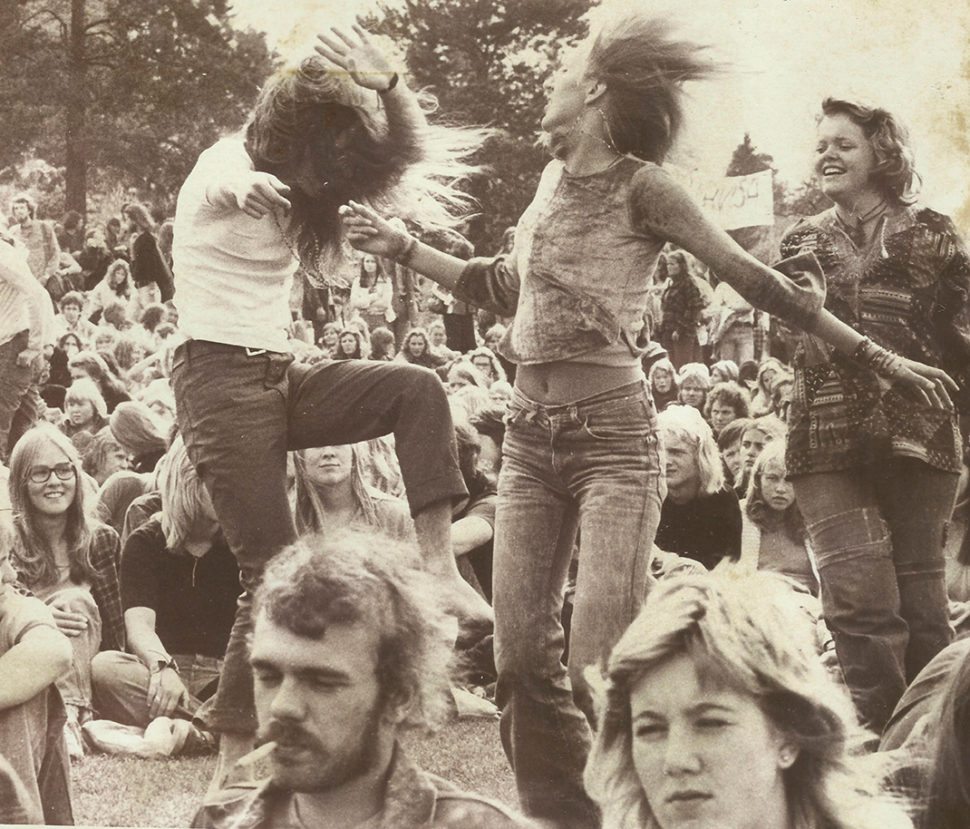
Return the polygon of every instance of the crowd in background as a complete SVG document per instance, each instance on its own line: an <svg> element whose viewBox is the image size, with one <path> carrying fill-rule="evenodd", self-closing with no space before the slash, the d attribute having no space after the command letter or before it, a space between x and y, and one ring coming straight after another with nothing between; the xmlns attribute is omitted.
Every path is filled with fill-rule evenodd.
<svg viewBox="0 0 970 829"><path fill-rule="evenodd" d="M393 255L358 253L332 274L296 270L286 342L295 362L329 370L342 361L396 362L423 367L396 372L446 400L422 449L446 456L454 440L464 496L451 503L450 548L476 602L496 603L495 634L457 625L461 670L451 694L457 709L494 698L505 710L504 731L524 810L564 826L680 827L714 799L725 827L749 826L754 809L775 827L907 827L903 795L912 794L920 829L956 829L970 802L967 770L970 578L965 400L949 401L944 369L966 380L967 257L947 217L910 207L911 166L887 184L867 169L859 192L881 200L848 224L835 212L803 221L786 235L774 272L715 233L699 218L686 232L661 235L651 196L679 200L643 146L631 151L599 107L580 103L568 71L553 84L565 143L616 187L609 199L616 216L637 218L639 254L577 265L583 245L617 231L611 218L591 218L585 196L562 197L523 246L536 262L578 279L571 292L538 274L512 320L519 293L504 259L479 259L461 234L405 232L348 198L340 213L349 242ZM182 335L172 270L173 219L134 198L102 226L70 212L56 224L40 216L30 196L16 196L0 244L0 290L15 287L21 305L0 306L0 565L0 783L17 786L18 819L71 822L70 762L95 749L151 756L211 752L232 730L206 726L218 686L230 687L230 643L245 566L226 516L227 486L198 460L235 469L225 449L232 384L197 360L230 353L243 368L261 356L256 393L300 394L284 385L290 354L236 342ZM409 508L417 449L386 436L351 445L309 446L287 454L287 497L299 538L355 527L421 546L420 510ZM892 116L829 100L823 105L820 174L837 180L853 151L823 132L878 116L891 133ZM565 781L541 773L562 763L585 771L575 809L554 793ZM345 69L368 38L359 30L316 50ZM399 76L386 68L353 81L400 104ZM246 203L206 185L195 196L241 222ZM619 289L648 282L646 309L632 314ZM857 265L872 268L869 305L853 303ZM206 309L188 306L191 266L180 272L185 329ZM604 636L608 611L626 601L621 636ZM809 332L803 336L747 302L733 286ZM171 379L193 363L192 393L176 398ZM241 393L238 415L280 425ZM610 639L610 662L598 666L592 634ZM724 280L668 237L719 262ZM510 228L503 245L513 262L527 261ZM277 218L278 247L303 262ZM288 210L290 185L277 179L272 198ZM603 133L570 132L584 117ZM595 508L574 510L599 485ZM217 386L223 412L204 405ZM418 275L420 264L455 294ZM600 595L621 581L629 596ZM257 528L279 516L244 516ZM493 546L505 556L493 572Z"/></svg>

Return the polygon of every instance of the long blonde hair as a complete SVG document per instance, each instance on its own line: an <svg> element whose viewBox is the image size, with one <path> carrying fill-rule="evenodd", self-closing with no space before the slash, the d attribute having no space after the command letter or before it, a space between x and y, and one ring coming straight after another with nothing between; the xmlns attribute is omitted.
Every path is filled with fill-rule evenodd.
<svg viewBox="0 0 970 829"><path fill-rule="evenodd" d="M11 455L9 487L16 535L14 557L18 574L27 587L44 587L58 583L58 574L53 551L38 526L37 513L30 500L28 488L30 472L39 453L45 444L52 444L63 453L75 472L75 496L67 510L65 535L70 565L70 579L78 583L94 576L89 547L94 521L87 513L85 477L78 452L71 440L58 430L48 424L41 424L26 432L17 443Z"/></svg>
<svg viewBox="0 0 970 829"><path fill-rule="evenodd" d="M742 573L730 566L715 573L680 577L655 586L644 607L616 645L609 660L606 685L600 696L600 727L585 772L586 789L603 811L603 829L660 829L633 764L630 690L646 671L678 655L689 654L699 673L751 697L790 745L798 748L798 758L783 774L793 829L907 829L912 825L900 805L882 791L871 768L848 750L863 738L848 696L829 678L815 652L812 623L792 601L788 580L772 573Z"/></svg>
<svg viewBox="0 0 970 829"><path fill-rule="evenodd" d="M185 542L190 536L193 526L209 500L209 495L188 456L182 437L178 435L156 468L156 479L162 502L161 523L167 549L171 551L181 551Z"/></svg>
<svg viewBox="0 0 970 829"><path fill-rule="evenodd" d="M294 510L296 526L299 534L319 532L323 527L325 509L321 499L307 472L305 450L300 450L293 453L295 465ZM366 444L355 444L350 447L352 452L350 480L355 502L366 525L387 530L381 522L380 516L364 478L362 452L366 451Z"/></svg>

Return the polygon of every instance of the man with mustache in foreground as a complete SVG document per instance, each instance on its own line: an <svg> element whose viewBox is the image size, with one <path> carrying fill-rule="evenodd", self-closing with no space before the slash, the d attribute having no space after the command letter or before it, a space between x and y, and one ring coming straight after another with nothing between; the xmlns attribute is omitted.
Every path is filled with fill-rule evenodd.
<svg viewBox="0 0 970 829"><path fill-rule="evenodd" d="M530 825L498 804L460 791L408 762L398 739L409 728L430 728L439 721L448 703L448 671L451 649L444 616L414 548L371 530L347 530L300 540L271 560L256 596L251 652L260 748L239 762L245 764L269 752L272 777L256 785L227 787L208 800L194 822L197 827L321 827L347 829L474 827L482 829L513 829Z"/></svg>

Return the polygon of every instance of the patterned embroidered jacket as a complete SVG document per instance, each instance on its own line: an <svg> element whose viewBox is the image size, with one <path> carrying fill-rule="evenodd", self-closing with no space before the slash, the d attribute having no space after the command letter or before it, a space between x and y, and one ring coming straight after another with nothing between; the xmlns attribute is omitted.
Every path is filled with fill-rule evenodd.
<svg viewBox="0 0 970 829"><path fill-rule="evenodd" d="M786 234L781 246L782 257L811 252L817 257L827 278L826 308L878 344L914 360L945 369L960 385L957 410L970 413L970 258L950 218L925 208L902 206L882 218L869 249L858 250L838 222L833 209L800 222ZM890 456L913 457L941 470L960 471L960 436L956 413L932 409L893 389L881 396L875 375L812 336L803 335L794 359L796 378L789 421L788 474L843 470Z"/></svg>

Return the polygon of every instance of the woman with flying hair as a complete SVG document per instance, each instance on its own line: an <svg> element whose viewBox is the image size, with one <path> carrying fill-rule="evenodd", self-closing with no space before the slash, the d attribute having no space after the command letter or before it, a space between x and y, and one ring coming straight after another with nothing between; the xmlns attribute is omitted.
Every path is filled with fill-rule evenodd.
<svg viewBox="0 0 970 829"><path fill-rule="evenodd" d="M813 623L793 600L791 587L778 575L762 573L742 575L729 567L722 573L683 577L655 586L639 616L624 634L610 656L597 735L585 774L588 791L603 811L603 829L687 829L692 826L735 829L912 829L902 804L880 789L871 762L853 752L863 736L842 689L828 676L816 653Z"/></svg>
<svg viewBox="0 0 970 829"><path fill-rule="evenodd" d="M69 439L51 426L38 426L24 434L11 453L9 487L16 533L12 561L22 584L50 606L58 629L70 639L73 649L72 670L57 683L69 711L66 733L72 757L84 754L80 725L93 716L90 661L101 648L124 649L125 641L118 572L119 540L114 530L88 518L86 477L77 451Z"/></svg>
<svg viewBox="0 0 970 829"><path fill-rule="evenodd" d="M159 248L156 238L157 227L149 211L144 205L136 203L125 206L124 213L130 224L130 230L135 236L131 246L131 274L136 289L140 289L152 283L156 284L161 297L161 303L171 299L174 293L174 288L171 271Z"/></svg>
<svg viewBox="0 0 970 829"><path fill-rule="evenodd" d="M803 336L796 349L794 386L788 416L787 466L818 562L823 606L847 684L866 724L881 730L903 691L927 662L951 641L943 547L962 465L959 416L970 413L970 255L951 219L917 202L912 151L905 128L888 110L831 97L823 102L817 130L815 174L834 207L800 222L782 240L782 255L815 255L830 283L825 307L865 338L852 355L838 352L814 336ZM938 408L901 386L888 384L870 355L877 349L891 349L902 357L946 370L957 380L956 407Z"/></svg>
<svg viewBox="0 0 970 829"><path fill-rule="evenodd" d="M747 253L710 221L661 165L682 126L682 84L708 76L715 68L699 46L677 39L666 22L634 14L597 33L572 52L552 81L542 125L555 158L544 171L534 201L520 219L511 254L462 261L428 247L357 202L342 207L348 238L355 247L396 261L438 282L459 299L514 320L499 348L518 365L499 489L495 549L497 699L503 708L505 745L513 758L520 799L531 815L567 826L597 826L596 811L582 791L581 772L589 728L576 703L592 715L582 669L604 657L640 607L648 586L650 553L664 495L653 413L639 360L650 279L663 247L670 241L705 263L753 305L811 331L847 355L859 347L863 337L823 308L822 274L812 256L787 261L774 271ZM933 405L946 406L948 376L879 349L874 364L879 371ZM580 548L568 672L562 666L561 593L578 528Z"/></svg>
<svg viewBox="0 0 970 829"><path fill-rule="evenodd" d="M394 361L422 366L431 369L435 369L445 364L447 360L433 353L427 331L422 328L414 328L407 333L402 342L401 347Z"/></svg>
<svg viewBox="0 0 970 829"><path fill-rule="evenodd" d="M224 676L207 724L223 735L214 785L252 745L256 727L246 641L250 626L250 599L267 559L298 536L287 496L286 451L351 443L393 433L418 540L429 571L438 580L446 604L469 632L492 627L492 609L459 575L449 544L451 500L466 493L456 458L451 418L444 389L435 374L417 366L362 360L295 362L286 336L290 279L299 265L314 283L323 285L344 240L337 207L349 199L361 199L418 223L455 224L454 209L466 202L451 183L475 170L462 160L481 145L483 133L430 125L419 101L368 33L356 25L352 34L337 29L319 38L315 55L277 73L263 86L244 132L220 140L202 154L178 194L173 251L181 331L188 339L176 349L171 374L180 429L190 456L209 491L223 531L240 564L245 591L227 652Z"/></svg>

